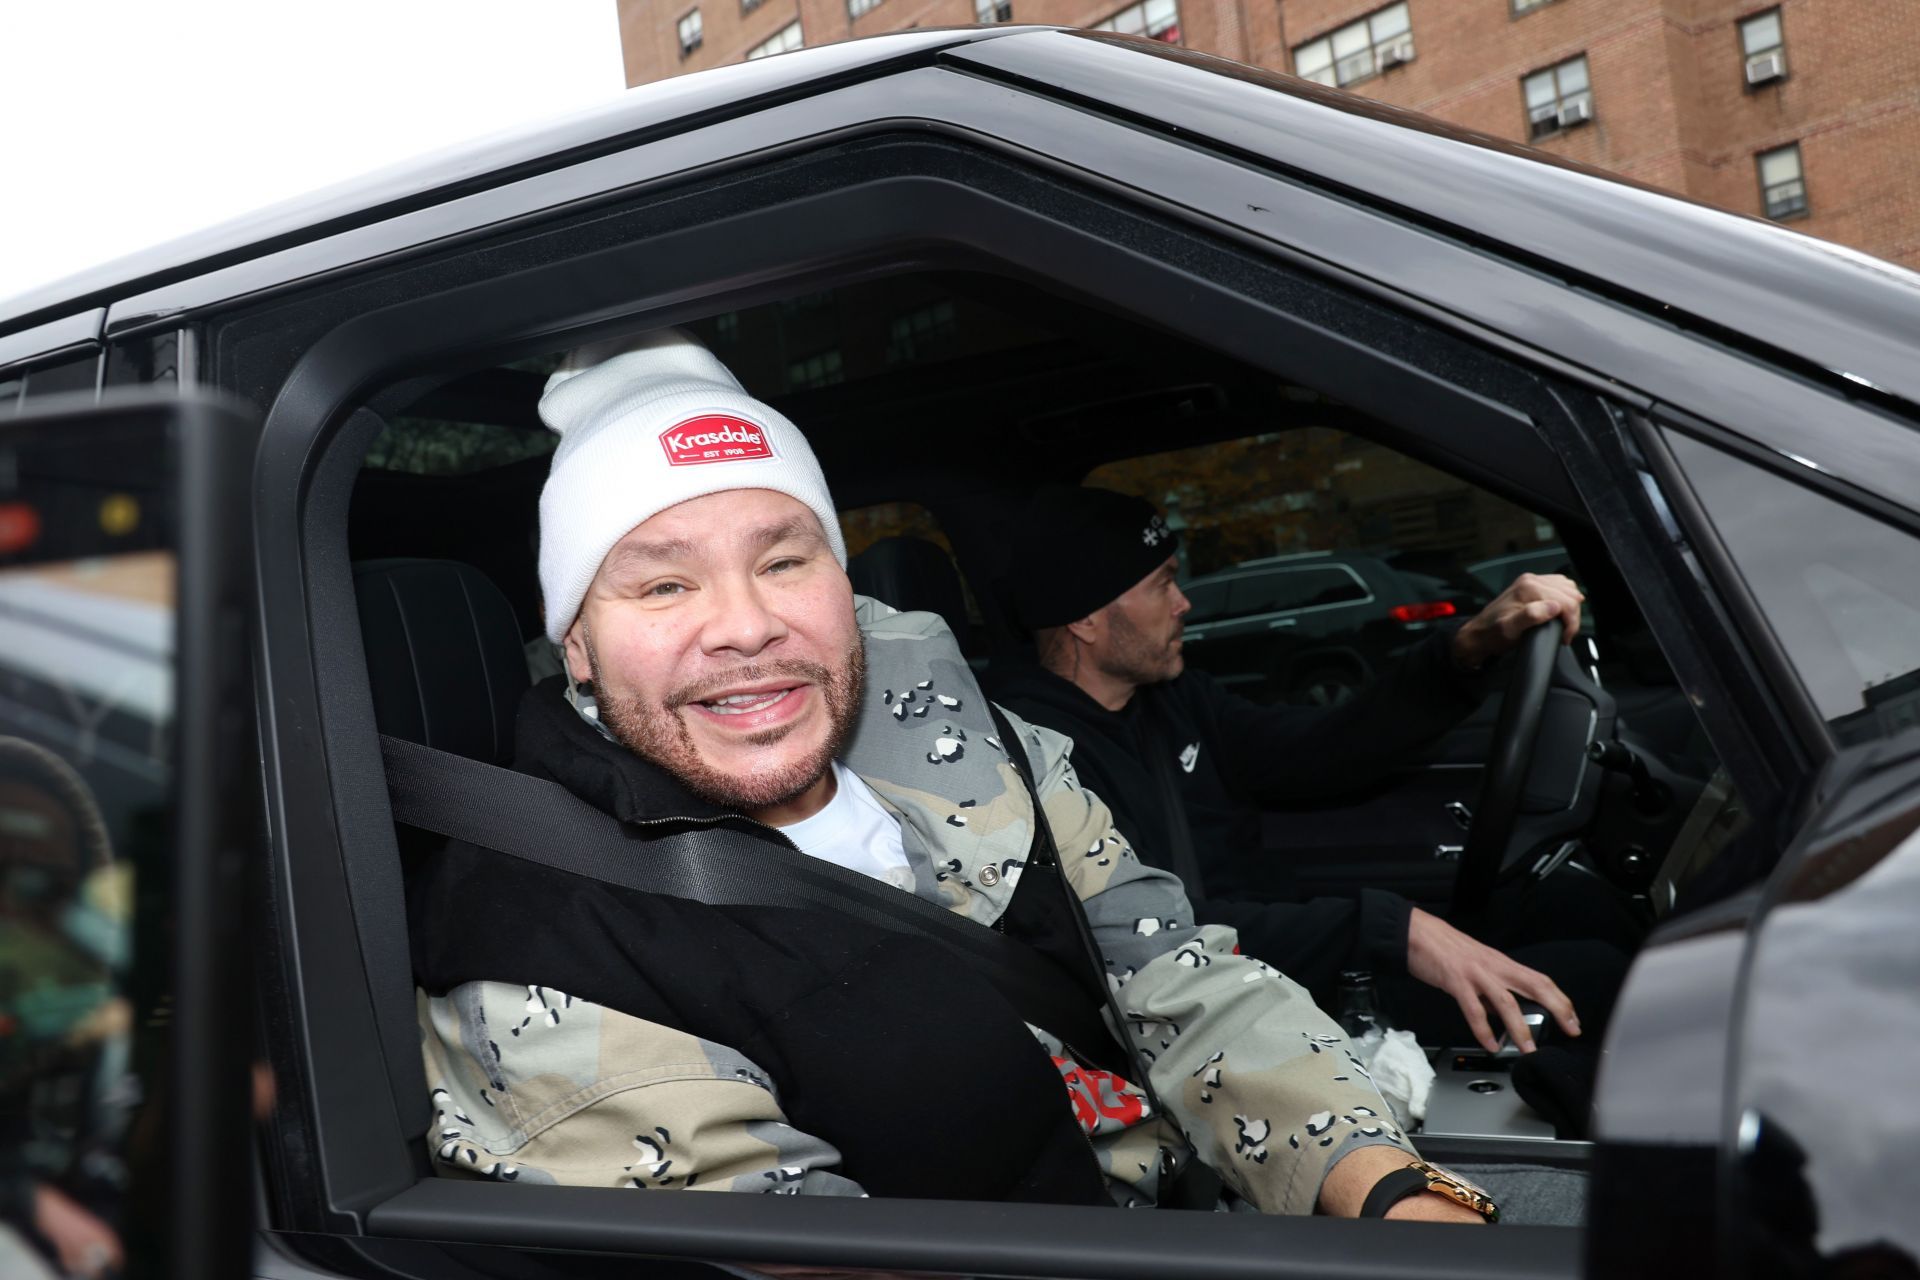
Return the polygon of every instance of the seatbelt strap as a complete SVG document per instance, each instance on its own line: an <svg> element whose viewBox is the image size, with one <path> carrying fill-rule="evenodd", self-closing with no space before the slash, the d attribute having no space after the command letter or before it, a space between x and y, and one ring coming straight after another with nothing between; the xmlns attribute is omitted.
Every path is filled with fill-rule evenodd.
<svg viewBox="0 0 1920 1280"><path fill-rule="evenodd" d="M992 983L1023 1019L1077 1045L1114 1043L1093 999L1063 969L1028 945L890 885L801 853L768 827L770 838L741 829L742 817L704 823L670 818L651 831L646 824L627 824L601 811L556 783L382 734L381 741L394 820L550 868L638 891L718 905L799 908L840 913L872 926L920 937L940 946ZM1036 824L1045 822L1035 797Z"/></svg>
<svg viewBox="0 0 1920 1280"><path fill-rule="evenodd" d="M1190 1151L1158 1188L1156 1202L1159 1207L1210 1212L1218 1207L1226 1185L1219 1174ZM1057 865L1057 843L1052 836L1026 752L1011 749L1017 738L1000 707L989 702L989 708L1003 743L1009 744L1008 757L1027 788L1035 815L1035 858ZM1111 985L1106 985L1107 1003L1112 1024L1119 1029L1130 1067L1129 1079L1141 1089L1157 1114L1171 1118L1151 1080L1149 1065L1126 1028L1126 1016ZM1077 893L1067 884L1063 870L1055 877L1069 900L1069 909L1081 937L1083 948L1104 974L1104 962ZM1177 807L1174 813L1184 833L1184 816Z"/></svg>

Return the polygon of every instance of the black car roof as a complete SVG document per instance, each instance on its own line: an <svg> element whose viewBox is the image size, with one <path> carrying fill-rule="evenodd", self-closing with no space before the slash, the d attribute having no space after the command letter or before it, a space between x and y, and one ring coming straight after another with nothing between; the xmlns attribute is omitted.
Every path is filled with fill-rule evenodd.
<svg viewBox="0 0 1920 1280"><path fill-rule="evenodd" d="M1146 41L1037 28L1002 27L905 32L817 48L643 86L599 108L534 128L481 140L263 210L0 302L0 361L34 353L8 350L4 335L104 307L140 291L634 144L697 123L940 60L1231 152L1397 214L1742 345L1757 345L1855 384L1920 406L1920 274L1764 221L1722 212L1500 140L1297 79Z"/></svg>

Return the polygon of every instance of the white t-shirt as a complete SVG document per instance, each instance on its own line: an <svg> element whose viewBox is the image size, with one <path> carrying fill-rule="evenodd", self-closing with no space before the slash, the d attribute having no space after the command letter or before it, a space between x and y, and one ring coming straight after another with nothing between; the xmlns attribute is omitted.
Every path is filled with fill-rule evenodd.
<svg viewBox="0 0 1920 1280"><path fill-rule="evenodd" d="M905 853L898 819L886 809L866 783L836 760L834 764L836 793L826 806L810 817L780 828L796 847L808 855L911 891L915 881Z"/></svg>

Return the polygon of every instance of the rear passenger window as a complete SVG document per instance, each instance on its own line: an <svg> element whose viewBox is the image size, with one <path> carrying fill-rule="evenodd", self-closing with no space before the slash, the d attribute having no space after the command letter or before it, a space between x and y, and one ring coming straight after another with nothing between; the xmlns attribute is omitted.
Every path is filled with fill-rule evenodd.
<svg viewBox="0 0 1920 1280"><path fill-rule="evenodd" d="M490 423L447 421L416 417L397 417L387 424L370 448L363 463L367 468L431 475L465 475L552 453L560 437L545 429L527 429Z"/></svg>
<svg viewBox="0 0 1920 1280"><path fill-rule="evenodd" d="M1343 701L1437 626L1471 616L1521 572L1570 572L1570 560L1551 523L1478 487L1358 436L1322 427L1231 440L1107 464L1087 476L1086 483L1146 497L1160 506L1182 538L1178 554L1191 609L1187 618L1187 661L1256 701Z"/></svg>

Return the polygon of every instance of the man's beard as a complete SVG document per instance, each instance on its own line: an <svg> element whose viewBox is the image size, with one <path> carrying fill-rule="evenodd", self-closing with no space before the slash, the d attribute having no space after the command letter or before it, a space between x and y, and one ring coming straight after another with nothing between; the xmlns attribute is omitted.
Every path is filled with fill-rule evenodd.
<svg viewBox="0 0 1920 1280"><path fill-rule="evenodd" d="M838 673L818 663L794 659L780 659L743 666L723 676L680 687L658 703L635 696L617 697L606 692L590 637L586 645L600 720L623 746L672 774L695 795L722 807L750 813L784 804L803 794L825 775L852 735L865 676L864 640L857 634ZM777 676L806 681L821 692L829 720L827 737L813 752L781 768L734 775L717 770L703 759L678 709L729 687L760 682ZM794 731L794 725L780 725L739 739L750 746L770 746Z"/></svg>
<svg viewBox="0 0 1920 1280"><path fill-rule="evenodd" d="M1155 684L1172 679L1181 670L1180 656L1167 640L1156 641L1136 627L1123 613L1111 611L1108 619L1111 647L1103 665L1107 674L1139 686Z"/></svg>

